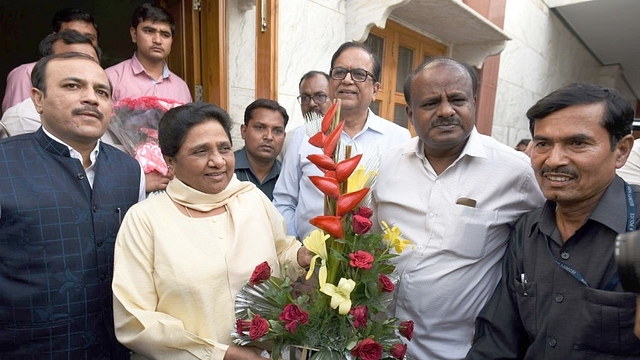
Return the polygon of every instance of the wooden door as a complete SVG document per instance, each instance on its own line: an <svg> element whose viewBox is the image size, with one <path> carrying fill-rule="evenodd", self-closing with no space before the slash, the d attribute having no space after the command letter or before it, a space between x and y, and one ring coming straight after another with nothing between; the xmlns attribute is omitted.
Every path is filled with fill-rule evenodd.
<svg viewBox="0 0 640 360"><path fill-rule="evenodd" d="M447 53L447 46L389 20L384 30L376 27L371 29L369 36L365 42L381 60L382 68L380 81L381 88L377 95L376 100L370 105L373 112L382 117L408 129L415 135L413 128L407 117L405 109L406 103L404 99L403 88L405 79L424 59L432 56L443 55Z"/></svg>

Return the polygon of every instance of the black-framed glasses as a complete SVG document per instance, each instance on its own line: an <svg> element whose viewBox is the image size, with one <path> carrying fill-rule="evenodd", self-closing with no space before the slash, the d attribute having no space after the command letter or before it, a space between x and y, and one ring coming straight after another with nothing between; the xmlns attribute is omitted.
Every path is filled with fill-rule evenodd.
<svg viewBox="0 0 640 360"><path fill-rule="evenodd" d="M324 94L316 94L312 96L306 95L301 95L297 97L298 100L301 105L307 105L310 103L311 99L317 104L322 104L326 102L328 98L328 95Z"/></svg>
<svg viewBox="0 0 640 360"><path fill-rule="evenodd" d="M342 80L350 73L352 78L354 82L363 82L367 80L367 76L371 76L374 82L377 81L373 74L368 71L364 69L358 68L349 70L343 67L334 67L330 69L330 75L332 79L337 80Z"/></svg>

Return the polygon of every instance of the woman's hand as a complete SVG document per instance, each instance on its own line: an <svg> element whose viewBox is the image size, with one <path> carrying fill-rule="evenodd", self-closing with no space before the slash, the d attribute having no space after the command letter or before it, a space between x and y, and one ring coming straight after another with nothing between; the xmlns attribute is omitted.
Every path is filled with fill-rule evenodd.
<svg viewBox="0 0 640 360"><path fill-rule="evenodd" d="M257 347L251 346L244 347L238 346L230 346L226 352L223 360L263 360L266 358L261 356L263 350Z"/></svg>
<svg viewBox="0 0 640 360"><path fill-rule="evenodd" d="M305 247L303 246L301 247L300 247L297 253L297 259L298 263L301 267L306 269L309 268L310 264L311 264L311 260L314 254Z"/></svg>

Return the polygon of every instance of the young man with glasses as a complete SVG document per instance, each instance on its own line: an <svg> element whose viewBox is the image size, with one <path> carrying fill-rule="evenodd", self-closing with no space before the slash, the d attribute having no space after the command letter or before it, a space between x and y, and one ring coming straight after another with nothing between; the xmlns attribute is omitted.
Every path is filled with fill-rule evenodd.
<svg viewBox="0 0 640 360"><path fill-rule="evenodd" d="M342 102L341 117L345 124L340 140L342 145L351 145L355 153L364 153L362 163L366 163L367 159L410 139L410 135L408 130L379 117L369 110L369 106L374 99L380 87L379 79L381 68L379 60L367 47L354 42L346 42L332 56L328 94L330 99L340 98ZM281 174L274 190L274 204L283 215L287 223L287 233L303 240L314 227L308 223L310 219L323 213L323 195L309 180L309 175L322 175L319 169L308 161L307 156L314 153L320 153L321 149L315 148L308 143L308 137L299 136L291 143L291 149L299 149L299 151L287 151L284 157Z"/></svg>

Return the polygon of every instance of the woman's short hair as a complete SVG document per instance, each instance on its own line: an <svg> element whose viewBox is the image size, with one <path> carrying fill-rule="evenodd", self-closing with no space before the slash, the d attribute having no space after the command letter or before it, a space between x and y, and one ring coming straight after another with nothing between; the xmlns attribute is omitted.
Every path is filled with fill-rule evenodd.
<svg viewBox="0 0 640 360"><path fill-rule="evenodd" d="M232 121L229 115L221 108L213 104L201 102L193 102L171 109L164 114L160 121L158 131L159 144L163 155L170 157L176 156L184 142L188 132L193 126L208 121L217 121L223 128L229 139L230 143L232 143L231 135Z"/></svg>

